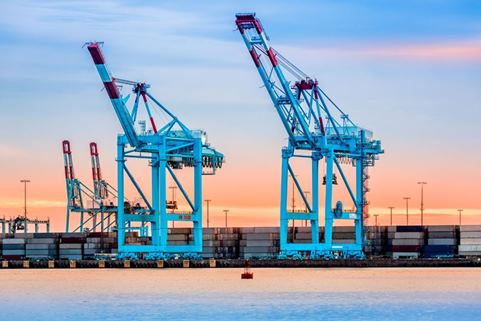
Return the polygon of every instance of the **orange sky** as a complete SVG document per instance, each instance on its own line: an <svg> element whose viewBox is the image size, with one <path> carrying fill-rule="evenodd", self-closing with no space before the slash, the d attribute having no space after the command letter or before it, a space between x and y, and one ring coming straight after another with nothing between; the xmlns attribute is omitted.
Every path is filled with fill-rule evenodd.
<svg viewBox="0 0 481 321"><path fill-rule="evenodd" d="M204 199L211 198L211 226L224 226L223 209L230 209L228 221L230 226L267 226L278 225L279 169L277 160L259 160L254 168L242 166L242 161L229 159L216 176L204 176ZM388 206L392 205L396 207L394 211L394 224L405 224L405 205L402 195L411 195L410 212L410 224L419 224L419 189L414 178L408 173L396 173L389 169L383 156L375 169L371 170L371 191L368 195L371 201L370 214L379 214L378 224L389 224L390 220ZM63 230L65 219L65 190L62 159L60 151L42 170L28 168L25 176L32 181L28 186L28 212L31 217L45 218L50 216L53 230ZM454 203L445 190L444 184L434 186L433 177L425 188L425 224L458 224L457 207L448 207ZM11 168L0 186L0 215L13 216L23 211L23 188L17 175L16 164L10 163ZM77 146L73 145L74 151L74 162L83 166L77 166L77 174L87 185L91 185L87 149L75 153ZM481 224L481 210L466 205L463 214L463 224ZM110 178L115 176L113 165L102 159L105 177L114 183ZM346 194L340 192L340 184L334 196L344 201L346 208L350 207ZM298 170L300 183L306 184L305 168ZM470 194L465 192L464 204L469 204ZM148 175L142 175L141 183L148 183ZM184 181L190 178L185 172L179 175ZM296 195L296 207L300 208L300 197ZM133 170L139 173L142 167L133 166ZM136 199L130 187L130 199ZM398 184L389 182L394 180L395 176ZM192 187L186 183L186 187L189 191ZM369 224L374 224L373 216ZM143 187L150 190L148 184ZM432 204L441 205L433 208ZM295 164L298 168L302 164ZM168 192L168 199L172 198ZM305 185L308 191L309 186Z"/></svg>

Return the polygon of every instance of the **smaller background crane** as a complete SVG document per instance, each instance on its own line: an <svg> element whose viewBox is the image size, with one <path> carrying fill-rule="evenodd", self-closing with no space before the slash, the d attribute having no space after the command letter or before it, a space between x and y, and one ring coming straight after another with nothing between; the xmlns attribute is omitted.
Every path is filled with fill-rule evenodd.
<svg viewBox="0 0 481 321"><path fill-rule="evenodd" d="M73 232L96 231L107 232L112 230L115 226L115 215L116 209L115 202L117 190L102 178L98 149L97 144L93 142L89 145L90 149L93 181L93 190L76 177L75 173L71 146L69 140L63 140L62 145L64 160L64 169L66 182L67 198L66 227L66 232ZM78 214L77 223L71 228L73 218L71 214Z"/></svg>

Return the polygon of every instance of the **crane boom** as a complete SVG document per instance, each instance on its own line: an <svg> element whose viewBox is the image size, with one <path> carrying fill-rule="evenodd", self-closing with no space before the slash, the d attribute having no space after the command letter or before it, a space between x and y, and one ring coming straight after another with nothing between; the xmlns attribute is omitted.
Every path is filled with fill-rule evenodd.
<svg viewBox="0 0 481 321"><path fill-rule="evenodd" d="M297 99L293 94L285 77L284 73L279 64L276 53L269 43L266 35L259 20L255 16L255 14L237 14L236 24L241 34L264 84L287 132L293 144L306 144L313 147L315 143L309 128L308 120Z"/></svg>
<svg viewBox="0 0 481 321"><path fill-rule="evenodd" d="M95 64L97 70L110 99L119 120L130 145L134 147L140 146L138 136L135 130L133 121L125 105L125 103L115 83L115 79L112 77L105 64L105 60L98 43L90 43L88 46L88 50Z"/></svg>
<svg viewBox="0 0 481 321"><path fill-rule="evenodd" d="M91 142L89 146L90 150L92 170L92 174L94 187L94 195L96 200L100 201L106 199L109 195L107 181L103 180L101 171L99 155L97 144L95 142Z"/></svg>
<svg viewBox="0 0 481 321"><path fill-rule="evenodd" d="M67 139L62 142L62 148L64 157L64 161L65 175L66 180L70 180L75 179L75 178L72 155L70 143Z"/></svg>

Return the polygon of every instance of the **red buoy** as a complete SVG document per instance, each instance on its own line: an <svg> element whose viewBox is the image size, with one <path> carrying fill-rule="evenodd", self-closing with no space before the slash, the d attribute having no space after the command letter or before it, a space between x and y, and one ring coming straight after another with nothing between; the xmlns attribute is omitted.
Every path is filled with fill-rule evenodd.
<svg viewBox="0 0 481 321"><path fill-rule="evenodd" d="M248 261L246 261L245 264L244 272L241 275L241 279L253 279L253 272L250 271L250 265Z"/></svg>

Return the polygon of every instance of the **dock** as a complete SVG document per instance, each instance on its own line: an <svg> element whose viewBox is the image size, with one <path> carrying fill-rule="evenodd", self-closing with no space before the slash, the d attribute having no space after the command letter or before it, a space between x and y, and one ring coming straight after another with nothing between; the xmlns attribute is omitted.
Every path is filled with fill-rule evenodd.
<svg viewBox="0 0 481 321"><path fill-rule="evenodd" d="M245 260L251 260L253 267L260 266L276 267L281 266L353 266L438 266L462 266L474 264L481 258L481 226L475 225L413 226L368 226L364 250L367 260L346 260L327 258L319 261L305 253L304 259L287 257L290 260L279 260L281 252L278 227L203 228L202 251L190 265L194 267L198 265L208 265L210 259L216 260L217 267L243 267ZM100 261L106 268L124 264L116 261L118 250L117 232L85 232L83 233L19 233L13 234L5 233L0 235L0 261L7 262L11 266L21 265L27 261L30 267L43 266L51 262L56 267L62 267L76 261L77 267L96 267ZM192 228L170 228L168 232L169 243L176 245L189 245L193 237ZM333 244L345 244L354 241L354 227L348 226L334 227ZM293 243L310 242L312 234L308 227L290 227L289 232L289 241ZM137 244L150 244L151 239L130 231L126 236L126 242ZM156 262L150 263L145 256L139 255L138 260L129 262L132 267L143 266L149 267ZM175 267L177 263L169 257L156 257L157 260L165 260L162 267ZM323 227L319 232L319 239L323 242ZM182 259L181 254L171 258ZM193 257L184 257L189 260Z"/></svg>

